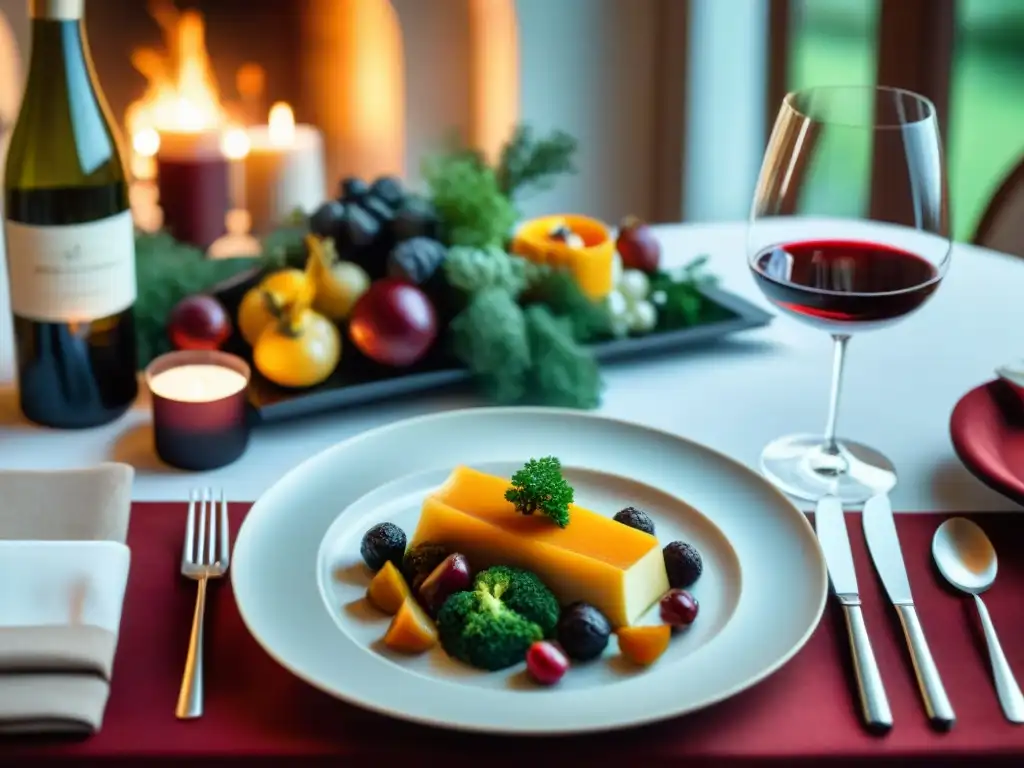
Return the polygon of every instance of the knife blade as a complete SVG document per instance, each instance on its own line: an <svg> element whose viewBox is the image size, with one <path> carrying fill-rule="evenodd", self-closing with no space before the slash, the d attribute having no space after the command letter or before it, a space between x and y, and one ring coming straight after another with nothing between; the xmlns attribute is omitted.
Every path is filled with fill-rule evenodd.
<svg viewBox="0 0 1024 768"><path fill-rule="evenodd" d="M815 515L815 525L817 536L825 558L834 592L842 608L847 626L860 705L864 721L871 730L881 733L889 731L893 725L892 714L864 621L852 554L841 503L837 497L827 496L818 502Z"/></svg>
<svg viewBox="0 0 1024 768"><path fill-rule="evenodd" d="M915 673L928 718L934 726L947 731L955 724L955 715L925 637L923 629L917 615L889 499L883 494L874 496L865 503L862 515L862 525L872 562L897 613L906 639Z"/></svg>

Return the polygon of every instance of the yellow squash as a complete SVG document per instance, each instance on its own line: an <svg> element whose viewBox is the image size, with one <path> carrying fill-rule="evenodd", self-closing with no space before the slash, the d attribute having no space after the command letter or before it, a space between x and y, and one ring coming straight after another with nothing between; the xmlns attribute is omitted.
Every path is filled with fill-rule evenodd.
<svg viewBox="0 0 1024 768"><path fill-rule="evenodd" d="M279 312L276 305L277 300L274 295L263 290L261 286L257 285L246 292L239 306L237 320L237 326L243 338L250 347L254 346L264 330L278 319Z"/></svg>
<svg viewBox="0 0 1024 768"><path fill-rule="evenodd" d="M294 268L288 268L273 272L246 293L240 303L236 319L238 328L243 338L253 348L263 331L282 317L285 311L293 307L309 307L313 300L315 288L310 274Z"/></svg>
<svg viewBox="0 0 1024 768"><path fill-rule="evenodd" d="M261 333L253 349L253 361L258 371L269 380L283 387L296 388L307 388L321 383L331 375L339 363L341 352L341 336L337 327L324 316L308 308L298 306L289 309L281 320L271 324Z"/></svg>
<svg viewBox="0 0 1024 768"><path fill-rule="evenodd" d="M329 238L323 240L310 235L306 240L309 253L306 271L314 290L313 309L337 323L347 319L356 302L370 286L370 278L363 268L352 262L338 260L333 241Z"/></svg>
<svg viewBox="0 0 1024 768"><path fill-rule="evenodd" d="M263 290L274 295L278 298L281 305L291 305L311 306L315 291L314 285L307 271L291 268L285 268L272 273L261 281L260 286Z"/></svg>

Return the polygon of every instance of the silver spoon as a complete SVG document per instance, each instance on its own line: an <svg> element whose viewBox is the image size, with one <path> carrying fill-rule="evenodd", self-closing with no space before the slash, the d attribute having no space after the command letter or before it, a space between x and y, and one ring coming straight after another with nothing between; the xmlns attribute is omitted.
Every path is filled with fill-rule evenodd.
<svg viewBox="0 0 1024 768"><path fill-rule="evenodd" d="M982 529L970 520L963 518L951 518L943 523L935 532L932 543L932 554L939 570L948 582L958 589L973 596L979 613L990 657L997 694L1006 718L1013 723L1024 723L1024 698L1002 649L988 611L979 595L993 585L997 572L997 558L994 548Z"/></svg>

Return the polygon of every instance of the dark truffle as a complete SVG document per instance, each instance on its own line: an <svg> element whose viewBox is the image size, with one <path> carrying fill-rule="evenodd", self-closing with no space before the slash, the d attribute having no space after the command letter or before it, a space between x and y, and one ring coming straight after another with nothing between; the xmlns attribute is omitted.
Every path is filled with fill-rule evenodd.
<svg viewBox="0 0 1024 768"><path fill-rule="evenodd" d="M702 558L698 550L690 544L682 541L674 541L664 547L663 554L670 587L681 589L686 589L696 582L701 575L703 567Z"/></svg>

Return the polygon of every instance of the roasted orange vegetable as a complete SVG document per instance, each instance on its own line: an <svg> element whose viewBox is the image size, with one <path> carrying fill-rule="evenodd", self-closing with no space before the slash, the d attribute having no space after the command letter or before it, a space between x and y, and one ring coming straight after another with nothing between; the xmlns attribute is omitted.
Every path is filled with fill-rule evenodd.
<svg viewBox="0 0 1024 768"><path fill-rule="evenodd" d="M635 664L646 666L653 664L665 651L669 645L671 637L671 627L666 625L622 627L617 632L620 653Z"/></svg>
<svg viewBox="0 0 1024 768"><path fill-rule="evenodd" d="M367 598L375 607L388 614L393 615L397 613L405 599L412 597L411 591L404 577L391 561L387 561L383 567L375 575L368 588Z"/></svg>
<svg viewBox="0 0 1024 768"><path fill-rule="evenodd" d="M405 599L392 621L384 637L384 642L387 647L398 652L413 654L423 653L437 644L438 634L435 624L412 597Z"/></svg>

